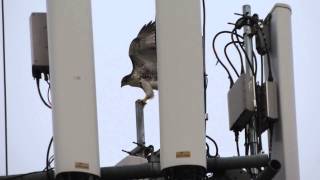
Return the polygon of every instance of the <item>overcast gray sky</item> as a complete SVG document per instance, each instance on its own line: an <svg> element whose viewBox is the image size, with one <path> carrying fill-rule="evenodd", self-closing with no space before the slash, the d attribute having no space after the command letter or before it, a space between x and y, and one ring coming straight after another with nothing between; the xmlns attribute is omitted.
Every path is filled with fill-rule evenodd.
<svg viewBox="0 0 320 180"><path fill-rule="evenodd" d="M104 0L92 0L96 74L100 150L101 166L109 166L113 165L126 156L120 149L130 150L135 146L130 142L135 141L135 117L134 103L137 98L143 97L143 92L139 89L127 87L120 89L120 79L130 72L132 67L128 54L128 48L130 43L144 24L155 18L155 4L153 0L141 0L137 1L127 0L108 1ZM45 157L47 146L52 135L51 112L41 103L36 90L36 85L31 74L31 64L29 26L29 17L32 12L42 12L46 10L45 0L5 0L7 71L7 82L9 149L9 174L22 173L43 169L45 165ZM293 12L293 39L296 103L301 179L315 180L320 179L320 175L313 170L319 166L320 158L320 143L317 132L320 125L318 114L320 95L317 74L320 63L317 55L320 39L317 33L320 26L319 22L320 16L318 9L320 2L315 0L288 0L282 1L291 5ZM253 12L259 13L264 18L276 2L275 0L245 1L241 0L237 1L233 0L219 1L207 0L207 42L206 47L207 69L209 76L208 99L208 110L210 118L207 131L219 144L220 154L224 156L231 156L236 154L233 133L228 131L227 97L228 83L225 73L220 66L215 66L211 45L212 38L219 30L230 30L230 26L225 23L237 20L233 12L241 12L242 4L251 4ZM159 148L159 132L158 101L157 96L149 102L145 109L146 142ZM4 174L4 141L3 98L1 94L0 99L0 174ZM2 72L0 72L0 93L3 94ZM47 84L42 83L44 93Z"/></svg>

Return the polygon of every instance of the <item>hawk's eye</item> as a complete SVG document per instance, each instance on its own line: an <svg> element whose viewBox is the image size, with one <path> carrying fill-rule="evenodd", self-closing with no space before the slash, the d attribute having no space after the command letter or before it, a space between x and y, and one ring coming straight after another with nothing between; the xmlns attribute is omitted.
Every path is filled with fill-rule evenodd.
<svg viewBox="0 0 320 180"><path fill-rule="evenodd" d="M137 48L141 47L140 46L140 39L138 38L136 38L132 41L134 42L134 46Z"/></svg>
<svg viewBox="0 0 320 180"><path fill-rule="evenodd" d="M138 43L138 42L140 39L138 37L133 40L133 41L137 43Z"/></svg>

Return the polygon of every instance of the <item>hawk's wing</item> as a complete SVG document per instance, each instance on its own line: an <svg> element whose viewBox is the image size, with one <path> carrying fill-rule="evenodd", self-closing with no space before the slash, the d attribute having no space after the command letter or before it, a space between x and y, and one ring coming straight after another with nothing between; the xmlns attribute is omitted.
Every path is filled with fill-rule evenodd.
<svg viewBox="0 0 320 180"><path fill-rule="evenodd" d="M141 77L147 79L157 79L157 67L156 46L156 23L154 22L149 22L148 24L144 25L138 34L138 36L131 42L129 50L129 55L131 59L133 66L133 73L137 74Z"/></svg>
<svg viewBox="0 0 320 180"><path fill-rule="evenodd" d="M143 27L138 34L137 38L140 40L140 49L141 51L148 50L156 50L156 23L151 21L146 25L143 26Z"/></svg>

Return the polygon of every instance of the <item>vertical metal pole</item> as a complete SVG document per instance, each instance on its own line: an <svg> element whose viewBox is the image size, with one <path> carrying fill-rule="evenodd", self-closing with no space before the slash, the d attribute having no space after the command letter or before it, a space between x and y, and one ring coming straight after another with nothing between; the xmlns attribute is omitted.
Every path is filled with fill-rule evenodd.
<svg viewBox="0 0 320 180"><path fill-rule="evenodd" d="M138 144L145 145L145 137L144 120L144 113L143 111L145 103L143 101L139 100L138 99L135 103L136 113L136 119L137 141Z"/></svg>
<svg viewBox="0 0 320 180"><path fill-rule="evenodd" d="M252 65L253 60L252 59L252 52L253 48L252 37L248 36L251 34L251 27L247 25L245 26L244 27L244 40L245 50L248 56L249 60L249 61ZM244 5L243 8L243 14L246 15L250 16L251 14L251 9L250 5ZM251 72L250 66L247 60L246 62L246 72L250 74L251 75L253 75L252 70Z"/></svg>
<svg viewBox="0 0 320 180"><path fill-rule="evenodd" d="M6 60L5 43L5 25L4 8L4 0L1 1L2 15L2 38L3 58L3 73L4 91L4 112L5 130L5 168L6 166L5 172L7 176L8 174L8 135L7 124L8 126L7 119L7 101L6 84Z"/></svg>
<svg viewBox="0 0 320 180"><path fill-rule="evenodd" d="M253 55L253 48L252 37L249 35L253 32L251 32L251 28L249 25L245 25L247 26L244 26L244 43L245 49L248 59L248 61L246 61L246 73L249 74L251 75L249 76L254 76ZM254 116L250 121L249 125L246 127L248 132L249 132L249 139L250 155L254 155L258 154L257 138L256 125L256 120ZM250 5L244 5L243 8L243 14L249 16L251 15L251 9ZM257 169L252 169L252 172L255 176L258 172ZM249 61L251 64L253 69L250 68ZM253 105L256 107L256 104ZM255 96L254 94L254 98L255 100Z"/></svg>

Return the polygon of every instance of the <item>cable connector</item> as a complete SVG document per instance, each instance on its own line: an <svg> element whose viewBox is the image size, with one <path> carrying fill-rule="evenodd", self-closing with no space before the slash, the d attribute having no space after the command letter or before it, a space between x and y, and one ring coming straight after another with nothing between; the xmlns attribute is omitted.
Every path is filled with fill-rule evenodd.
<svg viewBox="0 0 320 180"><path fill-rule="evenodd" d="M36 82L38 93L41 99L45 106L47 106L50 110L52 108L50 104L49 106L49 103L46 102L41 92L40 85L40 78L36 78Z"/></svg>
<svg viewBox="0 0 320 180"><path fill-rule="evenodd" d="M239 143L239 131L234 131L235 137L236 146L237 150L237 155L240 156Z"/></svg>

